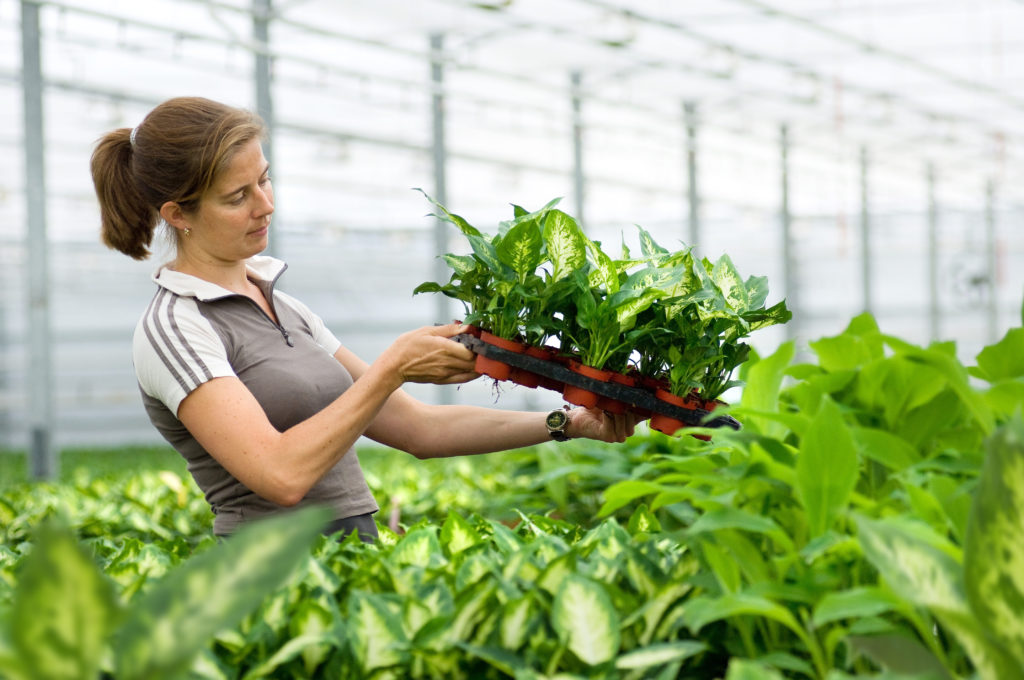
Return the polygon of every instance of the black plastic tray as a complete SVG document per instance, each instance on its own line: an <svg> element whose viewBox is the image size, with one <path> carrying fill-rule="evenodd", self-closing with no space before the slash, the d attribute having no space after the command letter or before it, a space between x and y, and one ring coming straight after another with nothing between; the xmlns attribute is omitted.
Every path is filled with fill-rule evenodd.
<svg viewBox="0 0 1024 680"><path fill-rule="evenodd" d="M570 370L562 364L507 350L485 342L470 334L460 334L452 338L475 353L559 382L574 386L646 411L663 415L679 420L687 425L712 428L727 427L738 430L741 424L729 415L713 416L709 410L683 408L659 399L647 389L597 380Z"/></svg>

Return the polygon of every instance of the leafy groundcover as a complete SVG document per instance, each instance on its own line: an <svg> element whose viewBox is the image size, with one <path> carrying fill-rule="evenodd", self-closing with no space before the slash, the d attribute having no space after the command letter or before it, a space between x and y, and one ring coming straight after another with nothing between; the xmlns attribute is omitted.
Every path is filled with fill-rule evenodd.
<svg viewBox="0 0 1024 680"><path fill-rule="evenodd" d="M291 513L219 545L209 536L200 496L175 473L138 473L117 481L83 479L70 484L8 487L0 504L0 675L10 678L159 677L230 678L807 678L838 680L851 677L1009 680L1024 677L1024 425L1024 329L1014 329L964 368L950 343L919 347L883 334L870 316L860 316L841 334L811 343L815 362L794 364L792 344L747 363L742 401L729 411L745 425L739 432L710 430L711 442L649 434L616 448L576 442L487 459L474 473L462 474L468 461L366 467L382 507L382 541L374 546L316 536L322 516ZM500 459L509 465L498 475L488 473ZM63 516L65 529L43 520ZM461 477L467 490L452 492Z"/></svg>

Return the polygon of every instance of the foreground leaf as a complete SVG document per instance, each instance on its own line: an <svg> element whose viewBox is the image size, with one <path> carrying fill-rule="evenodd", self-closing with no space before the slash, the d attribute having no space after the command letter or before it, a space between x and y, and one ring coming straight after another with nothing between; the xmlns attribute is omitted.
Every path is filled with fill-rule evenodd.
<svg viewBox="0 0 1024 680"><path fill-rule="evenodd" d="M943 625L956 636L972 660L981 678L991 680L1019 677L1018 666L1002 647L992 641L985 632L982 625L969 609L965 595L961 568L954 558L896 523L858 518L858 530L860 542L866 556L896 593L911 603L928 608Z"/></svg>
<svg viewBox="0 0 1024 680"><path fill-rule="evenodd" d="M118 680L168 677L186 668L199 650L206 646L217 632L235 625L281 585L295 568L309 557L309 547L331 516L325 508L307 508L256 522L242 529L233 537L190 560L171 572L156 585L133 603L132 613L114 639Z"/></svg>
<svg viewBox="0 0 1024 680"><path fill-rule="evenodd" d="M990 634L1004 646L1024 669L1024 424L1018 419L996 432L989 443L982 473L972 506L964 554L966 587L971 608Z"/></svg>
<svg viewBox="0 0 1024 680"><path fill-rule="evenodd" d="M105 640L112 626L116 611L116 601L112 584L101 572L70 531L48 524L40 528L31 554L25 558L21 568L21 578L15 591L12 616L12 641L24 667L31 669L31 677L41 680L89 678L96 676Z"/></svg>

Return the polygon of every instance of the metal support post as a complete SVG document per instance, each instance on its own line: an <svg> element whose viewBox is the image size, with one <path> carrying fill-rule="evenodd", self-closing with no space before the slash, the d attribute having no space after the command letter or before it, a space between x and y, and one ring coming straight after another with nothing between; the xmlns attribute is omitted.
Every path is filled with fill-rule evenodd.
<svg viewBox="0 0 1024 680"><path fill-rule="evenodd" d="M272 59L270 55L270 38L269 31L272 13L272 0L253 0L253 35L255 47L255 62L254 71L256 106L257 113L263 120L267 129L267 138L263 144L264 155L270 166L272 174L274 170L274 136L275 126L272 87ZM272 256L279 251L277 233L280 227L280 220L276 219L276 228L271 232L266 253Z"/></svg>
<svg viewBox="0 0 1024 680"><path fill-rule="evenodd" d="M444 68L443 57L443 35L439 33L430 34L432 101L432 141L434 185L434 199L446 207L448 201L446 180L447 168L447 157L445 131L445 101L443 85ZM434 280L443 283L449 276L446 264L441 256L449 251L448 234L448 223L438 218L434 225ZM436 295L436 322L443 323L452 319L448 296ZM437 401L442 404L451 403L451 392L444 388L436 389Z"/></svg>
<svg viewBox="0 0 1024 680"><path fill-rule="evenodd" d="M24 104L25 191L27 202L27 257L28 365L28 419L30 439L30 472L33 478L52 479L57 475L59 462L53 443L53 387L52 380L46 202L44 152L43 91L39 5L29 0L21 0L22 63L22 77Z"/></svg>
<svg viewBox="0 0 1024 680"><path fill-rule="evenodd" d="M869 184L868 180L869 170L869 157L867 147L862 146L860 156L860 241L862 297L863 310L869 313L873 313L872 285L872 274L871 222L870 215Z"/></svg>
<svg viewBox="0 0 1024 680"><path fill-rule="evenodd" d="M585 228L585 212L584 208L585 180L583 166L583 125L581 112L582 108L581 82L582 78L581 72L573 71L570 75L570 81L572 120L574 191L576 218L581 228Z"/></svg>
<svg viewBox="0 0 1024 680"><path fill-rule="evenodd" d="M787 306L793 313L793 320L785 325L787 340L795 340L797 335L797 328L799 316L799 297L797 289L797 282L796 261L794 256L791 230L792 222L789 201L789 172L788 161L790 142L787 124L781 124L780 129L780 212L781 246L782 251L784 286L787 302Z"/></svg>
<svg viewBox="0 0 1024 680"><path fill-rule="evenodd" d="M448 205L446 180L447 158L445 132L445 101L443 87L443 34L431 34L430 39L431 56L432 108L432 141L434 185L434 199L443 205ZM448 226L445 221L437 219L434 226L434 280L443 283L448 277L447 267L441 256L449 251L448 236ZM450 320L450 309L447 296L437 295L437 322L442 323Z"/></svg>
<svg viewBox="0 0 1024 680"><path fill-rule="evenodd" d="M999 326L998 274L997 249L997 227L995 213L996 194L994 181L990 179L986 182L985 195L985 255L988 290L987 310L987 343L994 343L998 340Z"/></svg>
<svg viewBox="0 0 1024 680"><path fill-rule="evenodd" d="M935 341L940 338L941 330L941 308L939 298L939 254L938 231L938 213L936 195L936 171L933 163L929 162L926 167L927 195L928 261L928 324L930 340Z"/></svg>
<svg viewBox="0 0 1024 680"><path fill-rule="evenodd" d="M693 101L684 102L684 118L686 134L687 188L688 222L687 245L696 248L700 243L701 234L699 216L699 201L697 167L697 118L696 105Z"/></svg>

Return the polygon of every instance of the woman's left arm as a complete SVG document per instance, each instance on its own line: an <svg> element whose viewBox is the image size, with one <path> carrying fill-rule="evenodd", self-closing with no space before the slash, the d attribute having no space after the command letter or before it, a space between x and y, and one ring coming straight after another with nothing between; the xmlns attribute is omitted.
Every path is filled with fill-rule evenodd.
<svg viewBox="0 0 1024 680"><path fill-rule="evenodd" d="M380 443L410 453L419 458L445 457L486 453L519 448L551 441L545 422L546 413L502 410L460 405L426 405L399 388L390 396L366 431L365 435ZM610 442L621 442L633 434L637 419L630 415L610 415L595 409L576 408L571 412L567 435L573 438L587 438ZM356 379L366 370L367 364L342 346L334 355Z"/></svg>

